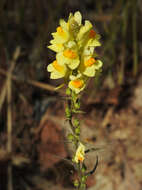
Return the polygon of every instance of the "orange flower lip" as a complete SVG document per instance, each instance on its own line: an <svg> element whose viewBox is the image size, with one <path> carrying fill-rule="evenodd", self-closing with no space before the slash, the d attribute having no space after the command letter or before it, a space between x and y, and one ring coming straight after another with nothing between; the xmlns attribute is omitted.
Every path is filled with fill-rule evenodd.
<svg viewBox="0 0 142 190"><path fill-rule="evenodd" d="M89 38L94 38L96 34L96 33L93 29L91 30L90 30L89 34Z"/></svg>
<svg viewBox="0 0 142 190"><path fill-rule="evenodd" d="M72 81L71 80L71 84L76 88L82 88L83 84L84 84L83 80L77 79Z"/></svg>
<svg viewBox="0 0 142 190"><path fill-rule="evenodd" d="M65 33L60 25L58 28L57 26L57 32L60 36L64 36L65 34Z"/></svg>
<svg viewBox="0 0 142 190"><path fill-rule="evenodd" d="M94 58L90 58L83 64L87 67L89 67L93 65L96 61Z"/></svg>
<svg viewBox="0 0 142 190"><path fill-rule="evenodd" d="M78 156L78 160L81 162L83 162L84 158L82 156Z"/></svg>
<svg viewBox="0 0 142 190"><path fill-rule="evenodd" d="M58 36L59 34L62 38L66 38L67 36L65 32L64 31L60 25L59 27L58 25L57 30Z"/></svg>
<svg viewBox="0 0 142 190"><path fill-rule="evenodd" d="M63 53L64 56L71 59L75 59L77 56L77 54L71 50L65 50Z"/></svg>

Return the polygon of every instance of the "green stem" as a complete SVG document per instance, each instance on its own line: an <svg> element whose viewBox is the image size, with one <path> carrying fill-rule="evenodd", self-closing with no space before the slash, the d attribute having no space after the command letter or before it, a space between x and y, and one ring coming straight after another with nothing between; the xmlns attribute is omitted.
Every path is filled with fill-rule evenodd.
<svg viewBox="0 0 142 190"><path fill-rule="evenodd" d="M70 125L71 131L72 129L72 134L74 138L72 142L73 142L75 147L75 151L76 153L80 140L80 132L78 134L78 131L80 131L80 127L79 123L77 126L77 124L75 125L73 121L74 120L78 118L74 117L78 114L76 113L78 110L80 103L79 103L77 95L76 95L72 90L69 96L69 99L67 101L68 115L66 115ZM79 181L78 181L79 183L77 187L78 190L86 190L86 186L85 182L86 180L82 181L83 177L85 178L84 173L82 169L82 165L79 161L79 163L76 163L76 166L78 174ZM76 130L77 128L78 130Z"/></svg>

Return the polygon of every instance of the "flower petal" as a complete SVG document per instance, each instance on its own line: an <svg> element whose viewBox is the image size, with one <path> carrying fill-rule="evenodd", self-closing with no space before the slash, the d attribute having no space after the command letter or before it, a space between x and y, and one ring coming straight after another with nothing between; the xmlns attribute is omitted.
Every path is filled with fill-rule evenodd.
<svg viewBox="0 0 142 190"><path fill-rule="evenodd" d="M76 163L81 162L83 162L85 158L85 146L80 142L75 155L74 160Z"/></svg>
<svg viewBox="0 0 142 190"><path fill-rule="evenodd" d="M56 52L60 52L64 50L64 49L63 45L58 43L59 44L53 44L48 46L48 48Z"/></svg>
<svg viewBox="0 0 142 190"><path fill-rule="evenodd" d="M85 25L81 27L79 32L77 36L77 40L79 40L83 39L87 32L89 32L93 26L92 25L90 21L86 20L85 23Z"/></svg>
<svg viewBox="0 0 142 190"><path fill-rule="evenodd" d="M87 67L84 71L83 74L89 77L94 77L95 75L95 66L93 64L91 67Z"/></svg>
<svg viewBox="0 0 142 190"><path fill-rule="evenodd" d="M82 16L80 12L78 10L76 13L75 11L74 18L75 20L80 26L82 21Z"/></svg>

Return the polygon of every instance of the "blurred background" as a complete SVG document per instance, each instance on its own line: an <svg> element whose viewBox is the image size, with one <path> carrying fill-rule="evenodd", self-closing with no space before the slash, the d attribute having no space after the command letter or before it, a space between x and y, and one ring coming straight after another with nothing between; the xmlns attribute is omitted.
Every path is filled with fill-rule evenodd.
<svg viewBox="0 0 142 190"><path fill-rule="evenodd" d="M91 80L87 89L82 95L82 110L86 111L85 115L80 115L82 131L81 137L87 146L97 147L101 151L89 153L86 164L90 170L95 164L96 153L99 157L99 165L95 173L88 178L87 185L89 190L123 190L127 189L132 190L140 190L142 185L142 115L142 34L142 0L83 0L35 0L31 1L21 0L0 0L0 190L56 190L73 189L73 180L76 175L75 171L69 160L72 153L70 146L65 140L68 132L68 124L65 120L64 107L65 109L65 102L62 97L65 96L64 89L55 92L54 87L61 83L57 80L50 80L49 74L46 70L47 65L55 59L55 53L46 48L52 38L51 33L55 31L61 17L67 20L70 12L80 11L83 16L83 20L89 20L93 23L94 28L101 36L101 40L102 46L97 48L100 58L104 63L102 72L97 75L96 78Z"/></svg>

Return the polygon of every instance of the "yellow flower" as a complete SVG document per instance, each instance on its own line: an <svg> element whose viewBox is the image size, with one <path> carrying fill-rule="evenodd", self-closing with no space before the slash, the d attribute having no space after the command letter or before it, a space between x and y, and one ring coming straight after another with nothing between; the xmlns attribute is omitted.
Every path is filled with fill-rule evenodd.
<svg viewBox="0 0 142 190"><path fill-rule="evenodd" d="M71 49L65 49L64 51L57 54L56 58L59 63L65 64L72 70L76 69L78 66L80 62L78 54L78 52Z"/></svg>
<svg viewBox="0 0 142 190"><path fill-rule="evenodd" d="M69 32L69 27L68 23L66 23L62 18L60 21L60 26L59 26L56 28L56 32L52 33L52 35L54 39L53 41L50 41L52 45L55 44L59 44L66 43L71 37L71 36ZM50 49L50 46L49 47Z"/></svg>
<svg viewBox="0 0 142 190"><path fill-rule="evenodd" d="M94 57L90 56L84 56L84 57L81 64L79 69L82 74L88 77L94 77L97 69L98 71L102 66L102 62L100 60L96 60Z"/></svg>
<svg viewBox="0 0 142 190"><path fill-rule="evenodd" d="M85 36L85 39L87 37L86 34L88 34L88 33L92 28L93 27L90 21L86 20L85 23L85 25L81 27L77 35L77 40L80 41L78 40L83 40Z"/></svg>
<svg viewBox="0 0 142 190"><path fill-rule="evenodd" d="M101 46L101 43L99 42L100 36L101 35L97 34L93 35L93 30L90 30L88 36L88 40L86 44L87 48L89 46L98 47L96 46ZM94 30L94 32L95 32L95 31Z"/></svg>
<svg viewBox="0 0 142 190"><path fill-rule="evenodd" d="M79 163L79 162L83 162L85 158L85 146L81 143L80 142L76 152L74 159L74 162Z"/></svg>
<svg viewBox="0 0 142 190"><path fill-rule="evenodd" d="M93 28L93 26L90 21L86 20L85 23L85 25L81 27L79 33L78 31L77 39L79 47L80 47L84 46L82 47L87 48L89 46L90 46L94 47L99 46L101 45L99 41L100 37Z"/></svg>
<svg viewBox="0 0 142 190"><path fill-rule="evenodd" d="M69 41L69 42L65 44L65 48L64 51L60 52L62 53L57 54L57 60L62 63L65 64L72 70L77 68L80 62L79 58L78 53L77 45L75 41Z"/></svg>
<svg viewBox="0 0 142 190"><path fill-rule="evenodd" d="M53 79L57 79L65 77L66 73L67 73L67 69L65 65L62 65L57 62L57 60L53 61L53 63L49 64L47 67L48 72L51 72L50 78Z"/></svg>
<svg viewBox="0 0 142 190"><path fill-rule="evenodd" d="M71 89L77 94L85 88L85 82L82 77L81 74L79 74L76 76L71 75L70 78L71 82L70 80L68 87L69 85L70 90Z"/></svg>

